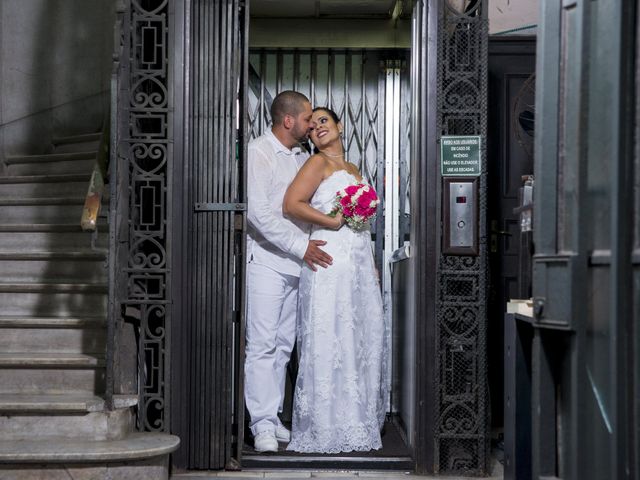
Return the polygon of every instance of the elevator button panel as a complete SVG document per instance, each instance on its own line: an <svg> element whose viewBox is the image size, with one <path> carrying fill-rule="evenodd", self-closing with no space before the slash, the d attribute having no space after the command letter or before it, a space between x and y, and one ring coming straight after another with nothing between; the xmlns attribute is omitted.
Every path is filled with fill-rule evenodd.
<svg viewBox="0 0 640 480"><path fill-rule="evenodd" d="M443 180L443 191L444 195L443 204L444 219L443 224L443 253L453 255L478 255L478 205L477 178L458 178L448 177Z"/></svg>

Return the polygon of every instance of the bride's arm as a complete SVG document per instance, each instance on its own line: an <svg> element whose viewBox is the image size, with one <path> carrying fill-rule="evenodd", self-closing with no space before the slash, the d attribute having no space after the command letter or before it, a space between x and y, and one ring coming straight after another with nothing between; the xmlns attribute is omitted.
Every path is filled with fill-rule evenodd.
<svg viewBox="0 0 640 480"><path fill-rule="evenodd" d="M326 228L337 229L341 227L343 222L342 216L331 217L310 206L309 202L311 198L324 178L325 166L325 160L319 155L312 155L302 167L286 191L283 202L283 213L287 216L291 217Z"/></svg>

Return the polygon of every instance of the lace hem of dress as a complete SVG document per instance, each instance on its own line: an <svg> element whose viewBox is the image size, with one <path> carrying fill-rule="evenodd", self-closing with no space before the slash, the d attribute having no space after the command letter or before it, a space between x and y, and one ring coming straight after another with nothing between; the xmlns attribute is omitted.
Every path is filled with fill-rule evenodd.
<svg viewBox="0 0 640 480"><path fill-rule="evenodd" d="M382 445L380 434L378 430L372 430L361 424L356 426L343 427L339 429L323 429L322 431L306 432L302 432L296 435L287 446L287 450L302 453L336 453L358 451L367 451L380 449Z"/></svg>

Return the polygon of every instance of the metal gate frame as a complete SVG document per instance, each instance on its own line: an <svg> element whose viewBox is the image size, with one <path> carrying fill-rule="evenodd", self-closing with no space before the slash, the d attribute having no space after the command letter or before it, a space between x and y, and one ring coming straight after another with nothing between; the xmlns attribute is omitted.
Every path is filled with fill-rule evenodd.
<svg viewBox="0 0 640 480"><path fill-rule="evenodd" d="M172 413L171 432L182 437L181 447L173 456L174 467L184 469L239 469L240 465L244 418L242 387L241 353L244 349L244 293L246 206L244 159L246 155L246 100L247 68L248 4L242 0L173 0L175 15L175 56L174 69L176 93L174 195L171 214L175 225L172 235L175 247L171 274L176 288L173 298L172 361L174 393L170 407Z"/></svg>

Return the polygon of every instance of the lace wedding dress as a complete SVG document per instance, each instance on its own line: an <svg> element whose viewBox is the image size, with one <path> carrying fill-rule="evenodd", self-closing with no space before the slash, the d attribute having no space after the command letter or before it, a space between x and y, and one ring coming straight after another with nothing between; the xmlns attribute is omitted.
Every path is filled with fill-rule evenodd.
<svg viewBox="0 0 640 480"><path fill-rule="evenodd" d="M312 239L326 240L327 244L322 248L333 257L333 264L316 272L305 266L301 274L299 287L297 343L300 355L299 369L294 396L292 438L287 449L299 452L333 453L355 451L364 451L381 448L380 430L383 424L387 405L388 331L385 325L378 277L375 269L369 230L356 232L345 225L337 231L316 227L311 235ZM326 213L332 209L336 192L348 185L357 183L357 179L345 170L338 170L321 183L311 201L313 207Z"/></svg>

